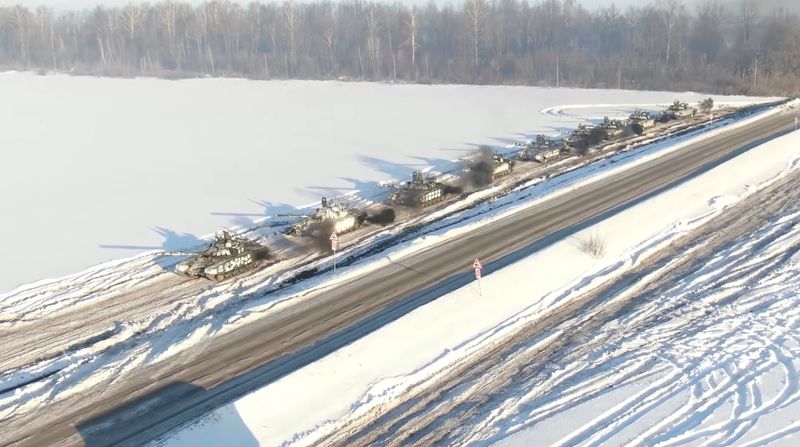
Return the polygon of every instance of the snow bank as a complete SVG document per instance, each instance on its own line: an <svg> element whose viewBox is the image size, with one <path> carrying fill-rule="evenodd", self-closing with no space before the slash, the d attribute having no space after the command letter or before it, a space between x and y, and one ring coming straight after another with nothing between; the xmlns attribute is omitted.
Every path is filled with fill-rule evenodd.
<svg viewBox="0 0 800 447"><path fill-rule="evenodd" d="M751 234L715 252L709 260L663 282L657 294L648 294L635 311L586 335L587 340L605 340L600 346L591 346L574 359L556 360L550 367L559 373L543 384L521 383L502 391L500 403L462 426L464 443L507 447L536 445L622 445L629 446L660 445L798 445L796 416L800 410L800 299L800 256L800 207L795 203L785 212L768 221Z"/></svg>
<svg viewBox="0 0 800 447"><path fill-rule="evenodd" d="M483 280L483 296L478 295L474 285L462 288L421 308L340 350L276 382L216 411L210 416L158 442L167 445L197 445L220 428L213 422L227 413L236 412L262 445L307 445L337 427L338 421L376 412L397 397L413 391L415 385L431 380L467 355L491 348L493 342L522 324L533 321L544 311L565 302L636 265L647 255L720 213L722 209L776 179L795 171L800 163L800 133L792 133L754 149L702 175L633 207L504 269L490 273ZM599 234L607 241L605 256L599 260L582 253L578 242L588 234Z"/></svg>
<svg viewBox="0 0 800 447"><path fill-rule="evenodd" d="M718 120L712 127L619 153L594 163L583 160L570 171L546 180L534 179L501 197L483 202L499 193L502 185L480 190L437 211L420 216L404 224L413 225L428 222L423 228L405 236L401 242L393 241L393 246L334 272L323 273L283 290L266 294L293 272L291 266L264 269L229 283L207 286L200 282L182 282L176 277L165 278L157 262L158 254L152 253L133 258L128 262L113 262L61 280L25 288L6 296L0 305L0 324L9 328L60 307L90 304L110 293L134 288L147 296L146 287L164 287L164 281L175 281L168 301L143 302L128 309L114 308L113 320L139 329L119 332L109 343L95 343L78 349L59 344L59 340L40 339L35 342L27 338L30 352L49 352L51 357L7 373L0 390L22 384L20 388L0 396L0 414L19 414L42 408L92 384L109 383L117 376L199 345L211 337L226 333L287 306L302 304L302 299L312 291L383 266L391 259L395 261L418 250L520 210L548 197L552 197L678 149L686 144L714 136L724 127L729 130L777 112L773 109L742 120ZM403 231L403 226L399 225L365 238L341 253L349 257L353 252L370 248ZM93 339L97 333L106 332L111 322L107 319L82 329L85 339ZM318 259L302 268L329 268L331 259ZM124 300L135 304L137 295ZM276 230L266 227L268 233Z"/></svg>
<svg viewBox="0 0 800 447"><path fill-rule="evenodd" d="M264 82L229 79L168 80L46 76L23 73L4 73L0 75L0 93L6 106L0 109L4 130L0 136L5 158L0 178L0 205L6 217L0 224L6 251L14 254L14 262L4 262L0 292L23 283L67 274L104 261L156 249L176 250L197 245L198 237L226 226L250 225L254 220L315 203L321 195L356 193L369 198L381 181L407 178L413 169L448 169L454 159L482 144L501 145L528 138L535 133L558 133L586 119L580 108L591 110L591 116L622 113L628 106L609 109L591 104L665 104L678 97L694 103L705 95L518 87L392 85L386 84L289 81ZM714 97L717 104L762 101L754 98ZM552 113L553 105L570 106L569 113ZM547 114L536 111L551 108Z"/></svg>

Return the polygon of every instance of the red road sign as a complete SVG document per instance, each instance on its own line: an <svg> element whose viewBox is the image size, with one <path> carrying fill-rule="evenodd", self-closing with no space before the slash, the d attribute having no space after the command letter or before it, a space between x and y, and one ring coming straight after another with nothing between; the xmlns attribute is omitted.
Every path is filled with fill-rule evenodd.
<svg viewBox="0 0 800 447"><path fill-rule="evenodd" d="M483 267L479 260L476 258L473 263L473 267L475 274L476 279L480 280Z"/></svg>
<svg viewBox="0 0 800 447"><path fill-rule="evenodd" d="M338 249L338 241L339 243L338 237L336 233L332 233L330 237L331 247L332 250L335 251Z"/></svg>

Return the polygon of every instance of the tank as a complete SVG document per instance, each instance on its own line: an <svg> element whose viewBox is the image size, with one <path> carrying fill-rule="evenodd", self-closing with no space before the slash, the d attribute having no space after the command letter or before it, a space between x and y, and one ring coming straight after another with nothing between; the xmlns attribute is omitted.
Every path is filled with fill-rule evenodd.
<svg viewBox="0 0 800 447"><path fill-rule="evenodd" d="M579 149L584 148L590 145L590 141L597 128L591 125L579 124L577 129L574 131L563 140L566 146Z"/></svg>
<svg viewBox="0 0 800 447"><path fill-rule="evenodd" d="M354 230L360 227L365 221L367 217L367 213L356 208L349 207L341 203L327 200L324 196L321 200L321 206L312 213L308 215L301 215L283 214L283 216L298 216L303 218L290 227L286 234L297 236L314 236L321 232L334 232L338 234L346 233Z"/></svg>
<svg viewBox="0 0 800 447"><path fill-rule="evenodd" d="M545 163L550 160L558 156L561 152L561 147L551 139L543 135L537 135L536 140L531 142L523 149L517 153L517 159L523 161L536 161L541 163Z"/></svg>
<svg viewBox="0 0 800 447"><path fill-rule="evenodd" d="M513 171L515 161L495 153L488 147L483 146L479 149L477 156L467 160L467 164L463 172L462 181L465 181L465 185L481 187L488 185L496 179L503 176L510 175Z"/></svg>
<svg viewBox="0 0 800 447"><path fill-rule="evenodd" d="M515 162L499 154L492 154L492 171L491 178L495 179L512 173Z"/></svg>
<svg viewBox="0 0 800 447"><path fill-rule="evenodd" d="M629 117L631 124L638 124L642 130L654 127L656 123L654 118L649 112L639 109L635 109L633 113Z"/></svg>
<svg viewBox="0 0 800 447"><path fill-rule="evenodd" d="M697 111L693 108L689 107L687 103L677 100L664 111L663 115L671 119L680 119L694 116Z"/></svg>
<svg viewBox="0 0 800 447"><path fill-rule="evenodd" d="M627 126L626 122L619 120L611 119L606 116L603 121L599 126L605 133L605 139L613 139L622 136Z"/></svg>
<svg viewBox="0 0 800 447"><path fill-rule="evenodd" d="M389 195L389 199L392 204L409 206L414 207L424 207L438 202L444 200L447 190L446 185L436 181L432 178L425 178L421 172L412 172L412 180L398 187Z"/></svg>
<svg viewBox="0 0 800 447"><path fill-rule="evenodd" d="M269 258L269 249L255 242L242 238L233 237L229 232L223 230L205 250L178 264L175 269L176 273L188 277L203 277L208 279L220 281L237 275L246 271L254 269L260 265Z"/></svg>

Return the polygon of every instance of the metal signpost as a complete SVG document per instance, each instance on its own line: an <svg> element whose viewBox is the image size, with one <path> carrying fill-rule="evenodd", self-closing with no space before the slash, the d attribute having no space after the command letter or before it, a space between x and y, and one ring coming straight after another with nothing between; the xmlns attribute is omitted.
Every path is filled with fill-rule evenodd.
<svg viewBox="0 0 800 447"><path fill-rule="evenodd" d="M338 248L338 237L336 233L335 232L331 234L330 238L331 248L333 252L333 269L335 273L336 267L336 252Z"/></svg>
<svg viewBox="0 0 800 447"><path fill-rule="evenodd" d="M476 258L474 261L472 266L473 266L475 277L478 283L479 292L479 296L482 296L481 279L483 267L479 260Z"/></svg>

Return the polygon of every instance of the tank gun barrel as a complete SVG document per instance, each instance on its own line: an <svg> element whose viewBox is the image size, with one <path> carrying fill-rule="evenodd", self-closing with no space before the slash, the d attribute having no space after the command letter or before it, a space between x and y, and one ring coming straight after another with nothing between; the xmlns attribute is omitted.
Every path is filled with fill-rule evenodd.
<svg viewBox="0 0 800 447"><path fill-rule="evenodd" d="M306 217L310 215L311 214L291 213L281 213L274 215L277 217Z"/></svg>

